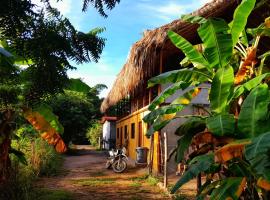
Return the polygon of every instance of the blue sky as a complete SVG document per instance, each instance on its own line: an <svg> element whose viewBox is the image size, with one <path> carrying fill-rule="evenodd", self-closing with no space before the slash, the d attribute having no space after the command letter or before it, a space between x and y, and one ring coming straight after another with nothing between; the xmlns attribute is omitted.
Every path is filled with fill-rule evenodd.
<svg viewBox="0 0 270 200"><path fill-rule="evenodd" d="M99 15L96 10L90 7L84 14L81 10L82 6L82 0L63 0L57 3L53 2L53 6L58 8L65 17L69 18L73 25L80 31L87 32L96 27L106 27L106 31L100 35L107 39L105 48L98 63L88 63L80 65L73 64L77 67L77 70L68 72L69 77L74 78L82 78L85 82L91 86L100 83L106 84L108 86L108 90L104 90L101 95L102 97L106 96L112 85L116 77L126 60L131 46L142 37L143 32L148 29L153 29L177 19L182 14L189 13L197 9L210 0L123 0L111 11L107 11L108 18L104 18Z"/></svg>

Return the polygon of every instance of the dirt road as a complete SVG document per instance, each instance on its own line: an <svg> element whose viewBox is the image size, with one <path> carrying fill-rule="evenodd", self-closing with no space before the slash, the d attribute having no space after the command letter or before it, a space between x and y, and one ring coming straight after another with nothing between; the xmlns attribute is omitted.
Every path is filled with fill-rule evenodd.
<svg viewBox="0 0 270 200"><path fill-rule="evenodd" d="M102 152L91 150L80 150L79 154L72 156L65 156L65 158L62 175L48 178L41 178L37 183L37 188L45 188L53 190L58 189L70 192L75 200L123 200L127 199L132 200L138 200L142 199L145 200L156 199L165 200L170 199L165 193L156 186L156 180L150 178L146 178L145 170L134 168L129 165L127 171L121 174L117 174L110 170L105 169L106 155Z"/></svg>

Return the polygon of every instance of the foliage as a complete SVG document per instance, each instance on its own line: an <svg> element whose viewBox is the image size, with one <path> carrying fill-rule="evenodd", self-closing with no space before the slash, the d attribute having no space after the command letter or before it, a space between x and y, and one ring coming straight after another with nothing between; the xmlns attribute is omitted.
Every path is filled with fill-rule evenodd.
<svg viewBox="0 0 270 200"><path fill-rule="evenodd" d="M102 126L99 122L95 121L97 122L94 122L88 130L86 134L86 136L88 139L91 145L95 146L96 148L99 144L98 143L99 139L102 135Z"/></svg>
<svg viewBox="0 0 270 200"><path fill-rule="evenodd" d="M107 17L107 15L104 11L104 6L106 6L106 8L110 10L114 8L116 4L120 2L120 0L83 0L83 11L86 11L89 4L91 3L98 11L102 16Z"/></svg>
<svg viewBox="0 0 270 200"><path fill-rule="evenodd" d="M52 108L54 112L59 118L60 123L62 124L65 130L62 136L65 143L68 144L71 142L78 144L86 143L85 137L88 128L92 126L92 121L101 117L101 114L99 108L101 104L102 100L98 96L102 89L106 88L106 85L99 84L93 87L90 87L81 81L79 81L83 83L83 87L74 84L66 89L65 92L52 97L47 100L48 103ZM75 83L79 83L77 79Z"/></svg>
<svg viewBox="0 0 270 200"><path fill-rule="evenodd" d="M58 10L50 6L50 0L41 0L39 6L29 0L8 0L6 1L1 1L0 23L0 117L0 184L8 179L8 170L10 163L9 152L22 158L22 154L16 150L10 148L11 139L15 136L13 132L14 128L12 124L16 123L15 119L27 110L30 123L34 125L37 120L31 120L38 116L41 120L36 127L47 122L55 128L54 124L60 127L57 120L52 120L46 121L49 108L44 114L44 109L32 112L32 109L39 107L39 104L52 95L60 94L70 84L67 75L67 70L76 69L70 62L74 61L78 64L88 62L97 62L100 57L102 51L106 40L98 35L106 29L102 28L96 28L85 33L75 29L68 19L62 16ZM58 133L62 132L61 128L54 131L50 127L50 131L43 129L42 137L55 146L57 150L65 151L65 146ZM95 1L84 1L84 11L90 2L93 6L105 17L104 6L111 10L120 0L110 1L97 0ZM92 92L98 91L98 88L94 88ZM50 114L50 118L55 115Z"/></svg>
<svg viewBox="0 0 270 200"><path fill-rule="evenodd" d="M46 142L40 138L38 133L32 126L28 125L24 125L16 131L17 138L12 143L12 148L17 149L24 154L27 161L27 165L22 164L19 160L17 156L11 154L12 172L11 177L6 186L2 186L1 190L0 199L21 200L36 199L35 194L33 191L33 183L38 176L53 176L59 173L63 161L62 156L55 151L53 147Z"/></svg>
<svg viewBox="0 0 270 200"><path fill-rule="evenodd" d="M255 6L255 0L243 0L234 13L234 17L231 23L227 24L223 19L208 19L186 15L182 19L192 23L199 23L198 33L202 42L202 52L200 52L181 36L172 31L168 31L168 36L173 44L178 48L182 50L186 57L182 63L190 62L193 66L185 65L183 69L167 72L149 80L149 88L156 84L173 83L172 87L158 96L150 106L151 111L143 120L151 125L148 132L152 134L179 117L192 117L177 129L176 134L180 136L176 153L177 162L181 162L184 158L183 154L190 145L196 146L196 150L189 154L188 169L175 185L171 192L175 192L184 184L201 173L206 173L206 181L200 189L198 199L208 198L213 199L257 199L262 198L266 199L270 189L270 177L269 173L270 165L269 153L270 149L269 140L270 123L269 96L269 75L266 71L264 62L269 52L258 56L258 46L262 36L268 36L269 26L269 17L257 28L249 29L248 32L252 34L245 38L247 18ZM194 95L190 95L188 101L178 101L164 107L155 108L157 104L172 95L179 89L184 89L178 86L184 85L185 87L196 88L207 81L211 83L209 95L210 109L206 116L182 116L176 115L183 107L189 105ZM199 130L193 130L196 125ZM166 117L166 121L160 120ZM177 98L182 99L184 95ZM167 114L173 117L168 118Z"/></svg>

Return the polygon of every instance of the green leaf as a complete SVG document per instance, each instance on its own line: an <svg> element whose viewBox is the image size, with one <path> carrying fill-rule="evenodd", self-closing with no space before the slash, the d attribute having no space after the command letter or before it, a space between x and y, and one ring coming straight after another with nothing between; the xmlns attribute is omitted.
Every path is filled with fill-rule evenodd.
<svg viewBox="0 0 270 200"><path fill-rule="evenodd" d="M250 80L245 83L234 88L234 91L232 96L231 96L229 101L227 102L229 103L234 99L238 98L241 95L245 92L248 91L252 90L254 88L260 84L264 79L269 77L270 75L270 73L266 73L261 75L260 75Z"/></svg>
<svg viewBox="0 0 270 200"><path fill-rule="evenodd" d="M208 74L197 70L186 69L183 69L179 70L175 70L167 72L164 73L152 78L148 81L148 87L152 87L158 84L175 83L180 81L185 82L195 82L202 83L207 81L211 81L211 75Z"/></svg>
<svg viewBox="0 0 270 200"><path fill-rule="evenodd" d="M237 42L240 35L245 28L245 25L246 27L248 17L252 11L255 5L256 1L257 0L242 0L241 4L237 7L234 13L233 21L230 23L232 23L231 34L232 34L233 46L235 46Z"/></svg>
<svg viewBox="0 0 270 200"><path fill-rule="evenodd" d="M270 132L266 132L266 133L260 135L260 136L253 138L250 144L246 145L245 152L245 158L251 163L252 167L256 169L256 174L263 176L266 180L270 181L270 161L269 157L270 145Z"/></svg>
<svg viewBox="0 0 270 200"><path fill-rule="evenodd" d="M153 110L159 105L164 102L167 98L174 94L177 90L182 89L182 90L187 88L190 84L191 83L186 83L181 81L179 82L178 82L170 86L163 91L162 92L161 94L154 99L150 105L149 104L148 110Z"/></svg>
<svg viewBox="0 0 270 200"><path fill-rule="evenodd" d="M85 83L80 79L71 79L69 80L69 84L67 88L69 90L71 90L77 92L87 93L89 92L91 88Z"/></svg>
<svg viewBox="0 0 270 200"><path fill-rule="evenodd" d="M8 51L1 47L0 48L0 54L4 55L6 57L12 57L13 55Z"/></svg>
<svg viewBox="0 0 270 200"><path fill-rule="evenodd" d="M157 131L158 131L163 128L169 123L171 122L171 119L165 119L161 116L157 118L147 131L145 135L149 138L149 137Z"/></svg>
<svg viewBox="0 0 270 200"><path fill-rule="evenodd" d="M183 52L188 58L196 68L200 69L205 68L209 68L209 64L207 61L200 52L195 49L191 43L186 40L186 39L174 32L169 30L168 32L168 36L174 45L178 48L183 51Z"/></svg>
<svg viewBox="0 0 270 200"><path fill-rule="evenodd" d="M241 177L229 177L231 178L226 178L220 181L219 182L216 189L213 190L210 197L210 200L225 200L229 199L238 200L239 196L239 191L242 193L243 190L245 185L245 178Z"/></svg>
<svg viewBox="0 0 270 200"><path fill-rule="evenodd" d="M235 122L234 115L232 114L220 114L218 115L212 116L206 119L206 125L209 130L209 131L213 133L213 135L220 136L230 136L234 135L235 127Z"/></svg>
<svg viewBox="0 0 270 200"><path fill-rule="evenodd" d="M199 16L196 16L188 14L187 15L183 15L181 16L181 20L187 22L191 23L195 23L202 24L207 22L207 19L203 17Z"/></svg>
<svg viewBox="0 0 270 200"><path fill-rule="evenodd" d="M215 75L212 83L211 90L209 96L210 102L210 106L213 112L216 113L220 113L224 112L226 108L229 95L230 95L234 80L233 68L230 66L228 67L220 68Z"/></svg>
<svg viewBox="0 0 270 200"><path fill-rule="evenodd" d="M270 124L268 123L263 122L266 121L268 116L268 109L270 98L270 93L267 84L261 84L252 90L248 96L247 96L242 105L238 120L238 127L240 132L242 133L241 136L245 138L252 138L260 134L260 133L264 133L266 129L270 130Z"/></svg>
<svg viewBox="0 0 270 200"><path fill-rule="evenodd" d="M221 68L227 65L229 62L232 56L233 51L232 40L231 35L227 33L229 29L229 27L225 20L221 19L208 19L207 22L201 25L198 30L198 33L203 42L204 42L205 50L204 54L207 59L209 63L211 68Z"/></svg>
<svg viewBox="0 0 270 200"><path fill-rule="evenodd" d="M20 151L13 148L10 148L9 150L9 154L14 154L20 163L24 164L25 165L29 164L28 163L27 161L24 153Z"/></svg>
<svg viewBox="0 0 270 200"><path fill-rule="evenodd" d="M64 132L64 128L60 122L59 123L58 117L53 112L52 108L49 106L45 104L40 104L40 105L32 109L37 112L44 117L45 120L54 128L57 133L62 134Z"/></svg>
<svg viewBox="0 0 270 200"><path fill-rule="evenodd" d="M192 117L189 119L180 126L179 127L176 131L175 134L179 136L201 132L206 128L205 120L199 118L193 117Z"/></svg>
<svg viewBox="0 0 270 200"><path fill-rule="evenodd" d="M269 38L270 34L270 28L268 28L263 24L262 24L256 28L251 28L247 29L247 33L253 36L253 37L260 36L268 36Z"/></svg>
<svg viewBox="0 0 270 200"><path fill-rule="evenodd" d="M143 118L143 120L144 122L152 124L157 117L163 115L167 114L171 114L176 113L182 110L185 106L178 104L173 104L171 105L163 106L152 111Z"/></svg>
<svg viewBox="0 0 270 200"><path fill-rule="evenodd" d="M196 118L191 118L188 120L177 129L175 134L182 136L178 141L177 144L176 159L175 159L177 163L179 163L183 160L185 151L186 151L189 146L190 146L193 136L200 132L201 132L206 128L204 120Z"/></svg>
<svg viewBox="0 0 270 200"><path fill-rule="evenodd" d="M171 190L171 193L175 193L180 187L194 178L199 174L209 169L212 164L214 164L214 154L212 153L208 154L207 154L195 157L191 162L191 164L188 169L183 175L177 182Z"/></svg>
<svg viewBox="0 0 270 200"><path fill-rule="evenodd" d="M173 101L171 104L177 104L186 105L190 104L193 98L197 96L200 92L201 91L200 89L195 87L196 88L189 88L182 94L177 98L174 100Z"/></svg>

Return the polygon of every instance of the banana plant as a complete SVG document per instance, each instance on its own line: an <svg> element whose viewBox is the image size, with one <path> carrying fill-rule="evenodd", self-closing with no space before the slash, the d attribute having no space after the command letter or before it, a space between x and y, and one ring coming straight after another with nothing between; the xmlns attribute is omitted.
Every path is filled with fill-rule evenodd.
<svg viewBox="0 0 270 200"><path fill-rule="evenodd" d="M268 83L270 73L265 73L265 61L269 53L259 56L257 51L261 36L270 36L269 21L268 17L258 28L247 29L247 33L254 39L247 41L246 32L247 19L255 6L256 0L242 0L241 4L235 9L233 19L229 24L222 19L206 19L202 17L186 15L181 18L190 23L196 23L200 26L197 30L202 42L203 51L199 51L189 42L173 31L168 31L168 36L173 44L185 54L182 69L167 72L149 80L148 86L151 87L157 84L172 83L171 87L162 92L149 106L150 113L143 120L151 125L147 133L148 136L163 128L173 120L182 117L190 118L184 124L180 125L176 132L180 137L176 151L176 162L182 162L186 149L191 145L197 146L196 150L189 154L189 168L174 186L171 192L175 192L184 184L201 173L206 174L206 181L201 187L197 199L203 199L207 197L211 199L259 199L261 194L265 199L270 190L270 161L269 156L270 146L268 141L270 136L270 114L269 110L270 94ZM209 82L211 86L209 94L210 107L206 116L196 116L192 115L184 116L177 114L190 104L192 100L198 93L193 90L199 90L201 83ZM164 107L158 106L180 89L184 91L175 101ZM185 67L187 63L191 63L192 67ZM224 177L221 179L215 177Z"/></svg>

